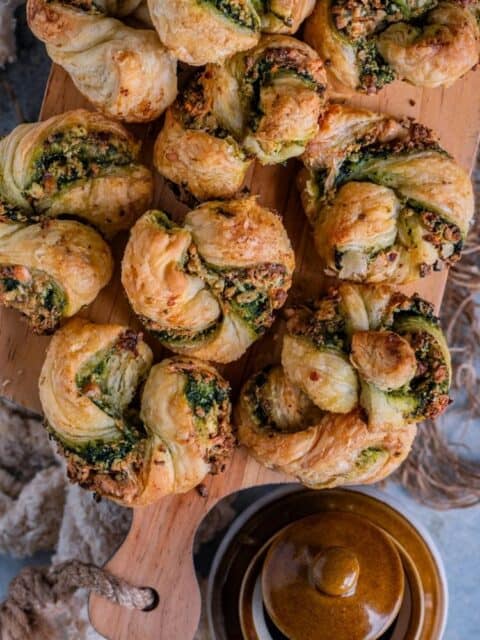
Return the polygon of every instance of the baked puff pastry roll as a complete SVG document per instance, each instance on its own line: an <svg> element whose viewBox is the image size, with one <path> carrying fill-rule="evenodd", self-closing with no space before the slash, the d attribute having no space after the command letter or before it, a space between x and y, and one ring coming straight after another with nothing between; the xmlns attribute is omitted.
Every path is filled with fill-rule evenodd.
<svg viewBox="0 0 480 640"><path fill-rule="evenodd" d="M345 414L322 413L299 388L292 384L281 367L266 368L254 376L247 382L242 390L235 414L239 440L259 463L292 476L310 488L320 489L346 485L369 484L382 480L395 471L408 455L416 433L416 426L410 423L399 429L370 429L358 410Z"/></svg>
<svg viewBox="0 0 480 640"><path fill-rule="evenodd" d="M0 224L0 304L17 309L26 316L32 329L37 333L50 333L56 328L61 319L70 317L94 300L100 291L108 282L112 276L113 263L109 247L96 231L75 221L65 220L50 220L41 225L12 225Z"/></svg>
<svg viewBox="0 0 480 640"><path fill-rule="evenodd" d="M153 180L150 170L139 162L140 145L123 126L106 118L99 114L79 109L33 124L21 124L0 142L0 223L30 223L65 214L78 217L100 229L108 237L120 230L129 228L135 219L148 208L153 194Z"/></svg>
<svg viewBox="0 0 480 640"><path fill-rule="evenodd" d="M290 310L282 350L282 366L256 374L244 386L236 412L239 440L263 463L294 475L310 486L334 486L338 484L377 481L395 469L408 453L415 434L415 423L438 416L448 405L451 376L450 355L438 321L430 305L416 296L408 297L386 286L343 284L316 302Z"/></svg>
<svg viewBox="0 0 480 640"><path fill-rule="evenodd" d="M176 58L190 65L199 66L209 63L220 63L233 54L248 50L257 44L262 32L291 34L297 31L301 23L312 11L316 0L271 0L267 2L255 0L191 0L148 0L152 21L158 32L161 40Z"/></svg>
<svg viewBox="0 0 480 640"><path fill-rule="evenodd" d="M285 161L302 153L318 131L318 119L324 107L325 75L322 63L315 52L305 44L288 36L272 36L263 38L258 46L246 53L237 54L221 65L208 65L204 72L196 76L167 112L163 128L157 139L154 152L154 162L157 169L163 176L185 189L199 200L231 197L240 189L254 157L264 164L273 164Z"/></svg>
<svg viewBox="0 0 480 640"><path fill-rule="evenodd" d="M27 9L28 24L33 32L46 46L50 58L68 72L77 88L96 108L113 117L130 122L147 122L159 117L175 98L177 90L176 61L170 52L163 46L154 30L130 28L112 15L122 16L136 9L139 3L104 0L28 0Z"/></svg>
<svg viewBox="0 0 480 640"><path fill-rule="evenodd" d="M290 312L282 353L282 364L290 380L301 388L321 410L336 413L347 413L361 405L368 417L368 423L371 428L402 425L406 422L417 422L438 416L450 404L448 395L451 379L451 365L449 351L432 306L417 296L409 297L396 291L385 285L359 285L341 284L339 288L310 306L305 305Z"/></svg>
<svg viewBox="0 0 480 640"><path fill-rule="evenodd" d="M419 86L432 88L442 86L449 86L478 63L480 51L480 33L477 21L478 2L415 0L397 4L381 0L319 0L305 27L305 40L320 53L322 59L329 62L329 71L344 85L352 89L372 93L398 78Z"/></svg>
<svg viewBox="0 0 480 640"><path fill-rule="evenodd" d="M179 96L173 106L167 110L163 127L156 141L154 149L154 163L157 170L168 180L186 190L198 200L202 201L219 198L231 198L241 188L249 168L253 160L222 122L221 113L217 106L216 96L217 92L211 73L207 71L196 76Z"/></svg>
<svg viewBox="0 0 480 640"><path fill-rule="evenodd" d="M458 261L474 212L474 199L471 181L465 171L438 145L430 130L410 120L399 121L388 116L348 106L332 104L321 121L319 132L302 156L307 168L299 176L303 205L313 227L315 243L327 273L345 280L376 283L384 281L406 283Z"/></svg>
<svg viewBox="0 0 480 640"><path fill-rule="evenodd" d="M200 483L207 474L222 470L234 444L230 423L229 385L212 367L195 359L178 357L165 360L152 367L152 352L138 333L120 325L97 325L81 319L74 319L55 334L48 348L39 383L40 397L48 429L66 460L69 478L83 487L128 506L140 506L149 504L168 494L186 492Z"/></svg>
<svg viewBox="0 0 480 640"><path fill-rule="evenodd" d="M262 207L253 198L207 203L188 213L183 226L178 226L160 211L149 211L134 226L122 261L122 282L132 307L146 327L167 347L175 352L223 363L238 359L247 349L273 322L275 313L285 302L294 270L294 255L286 232L279 217L269 210Z"/></svg>
<svg viewBox="0 0 480 640"><path fill-rule="evenodd" d="M175 0L148 0L151 18L162 42L175 57L189 65L200 66L210 62L220 62L236 52L247 50L256 44L260 38L261 20L256 0Z"/></svg>
<svg viewBox="0 0 480 640"><path fill-rule="evenodd" d="M207 69L216 88L215 102L219 117L226 129L233 132L242 143L243 147L263 164L275 164L300 155L318 131L318 118L322 112L325 104L326 76L323 64L314 50L304 43L290 36L264 36L258 45L246 53L240 53L227 60L224 65L210 65Z"/></svg>

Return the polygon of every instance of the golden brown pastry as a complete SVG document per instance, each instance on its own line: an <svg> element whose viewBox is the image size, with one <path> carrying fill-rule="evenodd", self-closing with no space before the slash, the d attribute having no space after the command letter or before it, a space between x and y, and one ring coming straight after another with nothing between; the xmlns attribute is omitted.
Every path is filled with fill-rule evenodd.
<svg viewBox="0 0 480 640"><path fill-rule="evenodd" d="M211 366L193 359L177 357L165 360L152 367L152 353L139 334L123 326L94 324L82 319L74 319L54 335L49 346L40 377L40 396L48 431L57 442L60 451L66 458L69 478L84 487L127 506L139 506L149 504L168 494L186 492L200 483L208 473L215 473L222 469L233 447L230 419L229 385Z"/></svg>
<svg viewBox="0 0 480 640"><path fill-rule="evenodd" d="M347 280L362 282L409 282L458 261L474 212L474 202L472 184L467 174L438 144L431 131L411 120L399 121L391 117L349 106L331 104L320 123L320 131L302 156L307 168L301 173L299 179L304 207L313 227L315 243L328 274Z"/></svg>
<svg viewBox="0 0 480 640"><path fill-rule="evenodd" d="M253 161L233 136L222 124L216 113L215 90L210 73L206 72L196 76L179 96L173 106L167 110L163 127L156 141L154 149L154 164L159 173L175 184L185 189L199 201L231 197L241 188L248 170Z"/></svg>
<svg viewBox="0 0 480 640"><path fill-rule="evenodd" d="M100 110L113 117L130 122L144 122L154 120L174 101L177 91L176 60L164 47L153 29L136 29L125 25L114 16L121 17L137 9L140 2L135 0L128 2L104 0L28 0L27 13L29 26L35 35L46 44L48 54L53 61L63 67L70 75L78 90Z"/></svg>
<svg viewBox="0 0 480 640"><path fill-rule="evenodd" d="M264 36L257 46L245 54L241 53L227 60L224 65L210 65L207 70L213 77L212 81L216 86L215 104L222 124L240 138L244 148L259 159L262 164L275 164L300 155L318 130L318 119L325 105L326 74L322 63L315 51L303 42L288 36Z"/></svg>
<svg viewBox="0 0 480 640"><path fill-rule="evenodd" d="M38 222L46 218L67 214L79 217L95 226L108 236L130 227L135 219L148 208L153 194L153 182L150 170L139 163L140 144L120 125L96 113L77 109L38 123L20 125L0 142L0 223Z"/></svg>
<svg viewBox="0 0 480 640"><path fill-rule="evenodd" d="M400 4L394 4L381 0L319 0L305 27L305 40L318 51L324 61L329 60L329 71L343 84L354 90L375 92L396 78L405 80L417 86L430 87L449 86L478 63L480 52L480 33L476 17L480 8L477 2L425 0L413 0Z"/></svg>
<svg viewBox="0 0 480 640"><path fill-rule="evenodd" d="M17 309L26 315L33 330L37 333L52 332L61 319L70 317L94 300L100 291L108 282L112 276L113 263L109 247L96 231L75 221L65 220L50 220L41 225L12 225L0 224L0 304Z"/></svg>
<svg viewBox="0 0 480 640"><path fill-rule="evenodd" d="M449 404L448 392L451 380L451 368L449 351L432 306L417 296L409 297L384 285L358 285L342 284L311 307L305 306L294 310L287 324L287 333L283 343L282 363L288 377L304 391L324 411L346 413L360 405L368 415L369 426L373 428L419 421L439 415Z"/></svg>
<svg viewBox="0 0 480 640"><path fill-rule="evenodd" d="M156 168L165 177L184 188L200 200L231 197L241 187L252 158L256 157L263 164L276 164L301 154L318 130L318 119L324 107L325 77L323 66L316 53L304 43L287 36L271 36L263 38L253 50L230 57L223 65L208 65L204 72L196 76L166 115L165 123L155 145L154 160Z"/></svg>
<svg viewBox="0 0 480 640"><path fill-rule="evenodd" d="M256 0L205 0L201 2L197 0L148 0L151 17L162 42L176 58L191 65L198 66L211 62L219 62L238 51L243 51L255 45L260 37L261 19L256 7Z"/></svg>
<svg viewBox="0 0 480 640"><path fill-rule="evenodd" d="M235 414L235 420L238 427L238 439L258 462L269 468L275 469L294 477L307 486L316 489L346 485L369 484L380 481L396 470L408 455L416 433L416 426L411 423L396 429L370 429L358 409L346 414L321 413L302 392L289 381L281 367L275 367L260 372L249 380L242 390ZM278 414L283 410L286 415L282 414L284 421L278 422Z"/></svg>
<svg viewBox="0 0 480 640"><path fill-rule="evenodd" d="M282 352L282 365L256 374L244 386L236 412L239 439L261 463L294 475L307 485L317 487L377 481L392 472L407 455L415 434L415 423L437 416L448 406L451 375L450 355L437 318L433 314L432 306L417 296L408 297L386 286L343 284L310 306L305 305L289 311Z"/></svg>
<svg viewBox="0 0 480 640"><path fill-rule="evenodd" d="M258 43L261 32L291 34L297 31L301 23L313 10L315 0L269 0L269 2L254 0L172 0L148 0L151 17L163 43L179 60L194 66L221 62L233 54L249 49Z"/></svg>
<svg viewBox="0 0 480 640"><path fill-rule="evenodd" d="M252 198L221 202L209 202L188 213L183 226L178 226L160 211L149 211L133 226L122 264L122 282L132 307L146 327L167 347L175 352L224 363L238 359L247 349L273 322L275 313L285 302L294 269L294 255L286 232L279 217Z"/></svg>

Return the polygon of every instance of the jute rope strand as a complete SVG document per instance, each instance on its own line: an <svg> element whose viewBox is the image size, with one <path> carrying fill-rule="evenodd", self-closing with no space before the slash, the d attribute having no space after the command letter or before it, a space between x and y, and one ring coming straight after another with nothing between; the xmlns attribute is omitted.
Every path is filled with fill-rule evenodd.
<svg viewBox="0 0 480 640"><path fill-rule="evenodd" d="M136 587L98 567L73 560L48 568L25 567L11 583L6 601L0 607L0 636L2 640L38 640L42 630L41 612L48 604L55 604L69 597L80 587L96 593L121 606L143 610L148 610L156 602L156 593L150 589Z"/></svg>

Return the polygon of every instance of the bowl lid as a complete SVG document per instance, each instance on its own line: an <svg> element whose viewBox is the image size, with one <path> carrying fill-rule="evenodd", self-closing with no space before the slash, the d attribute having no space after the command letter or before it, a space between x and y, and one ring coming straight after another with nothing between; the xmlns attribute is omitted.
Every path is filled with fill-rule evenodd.
<svg viewBox="0 0 480 640"><path fill-rule="evenodd" d="M286 527L276 536L267 554L262 572L262 589L264 604L271 618L280 631L291 640L362 640L376 640L390 627L400 608L404 592L404 571L400 555L390 536L366 518L351 513L332 511L309 516Z"/></svg>

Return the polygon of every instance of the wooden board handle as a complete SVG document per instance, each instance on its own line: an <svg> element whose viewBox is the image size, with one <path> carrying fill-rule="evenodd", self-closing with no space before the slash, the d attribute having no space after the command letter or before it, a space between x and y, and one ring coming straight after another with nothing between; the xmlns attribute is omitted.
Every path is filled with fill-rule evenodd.
<svg viewBox="0 0 480 640"><path fill-rule="evenodd" d="M223 474L207 478L204 483L205 498L196 489L184 495L167 497L150 507L136 509L131 529L123 545L106 567L113 574L122 577L139 586L147 586L155 589L159 597L159 604L154 610L147 612L126 609L111 603L98 596L92 595L90 599L90 616L99 632L110 640L121 638L151 638L157 640L189 640L193 638L199 622L201 606L200 593L193 562L193 546L196 531L206 514L224 497L243 487L289 481L285 476L260 466L247 456L244 450L237 450L230 464Z"/></svg>

